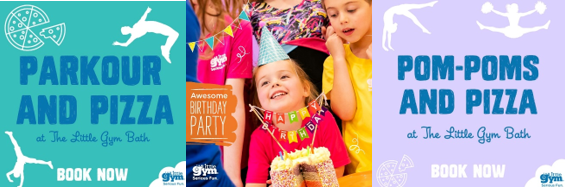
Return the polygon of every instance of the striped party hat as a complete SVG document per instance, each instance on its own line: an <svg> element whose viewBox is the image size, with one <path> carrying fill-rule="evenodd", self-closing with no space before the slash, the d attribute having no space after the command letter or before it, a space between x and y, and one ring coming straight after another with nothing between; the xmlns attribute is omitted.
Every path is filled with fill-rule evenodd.
<svg viewBox="0 0 566 187"><path fill-rule="evenodd" d="M290 59L290 58L284 50L279 44L277 40L273 37L272 33L264 26L262 29L258 61L258 67L274 62L279 61L286 60Z"/></svg>

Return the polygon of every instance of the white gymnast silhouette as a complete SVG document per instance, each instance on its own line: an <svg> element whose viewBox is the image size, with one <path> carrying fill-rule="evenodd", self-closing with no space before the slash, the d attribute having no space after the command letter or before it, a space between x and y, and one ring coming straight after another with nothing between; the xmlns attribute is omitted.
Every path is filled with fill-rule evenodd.
<svg viewBox="0 0 566 187"><path fill-rule="evenodd" d="M168 38L165 44L161 46L162 55L167 61L167 62L171 63L169 55L170 55L170 50L177 39L179 35L177 32L170 27L162 23L154 21L146 21L146 17L151 10L152 9L148 7L145 13L139 21L132 26L134 27L125 26L121 28L122 35L132 35L126 43L113 42L113 45L116 45L126 47L134 41L134 40L143 36L148 32L150 32L167 36Z"/></svg>
<svg viewBox="0 0 566 187"><path fill-rule="evenodd" d="M535 4L535 9L524 13L519 13L519 6L515 3L506 5L507 13L503 13L493 9L493 5L489 2L484 3L481 11L485 14L492 12L501 16L507 17L509 21L510 25L504 28L498 28L486 26L482 25L478 20L477 23L481 30L486 29L490 31L495 32L501 33L510 38L517 38L522 37L525 33L535 32L542 29L548 29L550 23L550 19L544 26L540 26L531 28L523 28L519 26L519 22L520 18L535 13L533 12L537 12L542 15L546 9L546 5L540 1Z"/></svg>
<svg viewBox="0 0 566 187"><path fill-rule="evenodd" d="M391 7L384 14L384 25L382 41L382 46L385 51L389 51L389 49L394 50L391 46L391 34L397 32L398 24L393 21L394 15L402 15L407 17L411 19L415 24L421 28L424 33L431 34L419 21L416 16L411 13L410 10L415 9L419 9L427 7L432 7L439 1L434 1L429 3L423 4L403 4ZM387 39L388 41L388 49L385 45Z"/></svg>
<svg viewBox="0 0 566 187"><path fill-rule="evenodd" d="M21 187L23 186L24 178L24 166L26 163L31 164L39 164L48 165L52 170L53 168L51 161L47 162L41 160L37 160L23 155L21 149L18 145L12 134L14 134L12 132L8 131L4 132L9 136L14 146L15 152L16 152L17 160L13 170L7 173L6 175L9 181L9 182L13 182L9 176L13 174L15 178L19 178L21 175L20 185L17 187Z"/></svg>

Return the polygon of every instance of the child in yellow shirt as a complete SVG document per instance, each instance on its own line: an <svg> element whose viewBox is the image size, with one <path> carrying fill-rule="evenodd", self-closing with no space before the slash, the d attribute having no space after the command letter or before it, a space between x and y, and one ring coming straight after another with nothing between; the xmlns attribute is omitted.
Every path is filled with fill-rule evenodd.
<svg viewBox="0 0 566 187"><path fill-rule="evenodd" d="M324 64L323 83L323 90L331 101L332 110L343 120L343 138L349 151L349 155L352 162L346 166L346 174L368 171L372 170L372 84L371 35L372 31L371 20L372 17L371 0L325 0L324 3L331 25L327 30L326 36L327 40L326 45L330 52L331 56L327 58Z"/></svg>

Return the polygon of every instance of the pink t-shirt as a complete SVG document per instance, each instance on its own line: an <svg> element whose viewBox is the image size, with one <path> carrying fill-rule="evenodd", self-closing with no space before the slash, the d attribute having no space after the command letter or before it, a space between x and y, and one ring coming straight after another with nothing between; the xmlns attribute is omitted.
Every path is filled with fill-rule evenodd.
<svg viewBox="0 0 566 187"><path fill-rule="evenodd" d="M207 60L201 59L198 60L198 66L197 77L200 82L205 83L221 85L225 85L226 79L233 78L252 78L253 63L252 48L252 27L248 21L240 20L240 28L237 28L238 24L235 22L232 27L234 38L225 33L221 43L216 39L212 58ZM233 20L227 15L225 19L227 23L232 23ZM206 43L204 47L209 47Z"/></svg>
<svg viewBox="0 0 566 187"><path fill-rule="evenodd" d="M253 132L250 147L250 153L248 167L248 171L246 183L266 183L269 174L268 171L272 161L282 150L268 132L263 130L259 127ZM334 118L331 113L326 112L325 115L317 128L316 137L314 147L327 147L331 153L330 158L333 162L335 168L344 166L350 163L346 147ZM297 150L299 150L311 145L313 136L308 130L309 138L302 140L297 135L298 143L280 142L285 149L290 152ZM311 117L307 117L303 121L302 127L304 127ZM275 131L275 137L278 131Z"/></svg>

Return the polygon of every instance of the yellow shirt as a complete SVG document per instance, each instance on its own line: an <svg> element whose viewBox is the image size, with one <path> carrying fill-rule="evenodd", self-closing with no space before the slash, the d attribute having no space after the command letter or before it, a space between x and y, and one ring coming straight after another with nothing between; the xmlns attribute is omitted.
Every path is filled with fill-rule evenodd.
<svg viewBox="0 0 566 187"><path fill-rule="evenodd" d="M347 147L352 164L346 166L346 174L368 171L372 170L372 61L368 59L357 58L351 51L349 44L344 44L347 64L356 99L357 109L354 118L350 121L343 121L343 137ZM324 63L323 84L323 90L326 95L333 89L334 74L333 61L332 56L329 56Z"/></svg>

